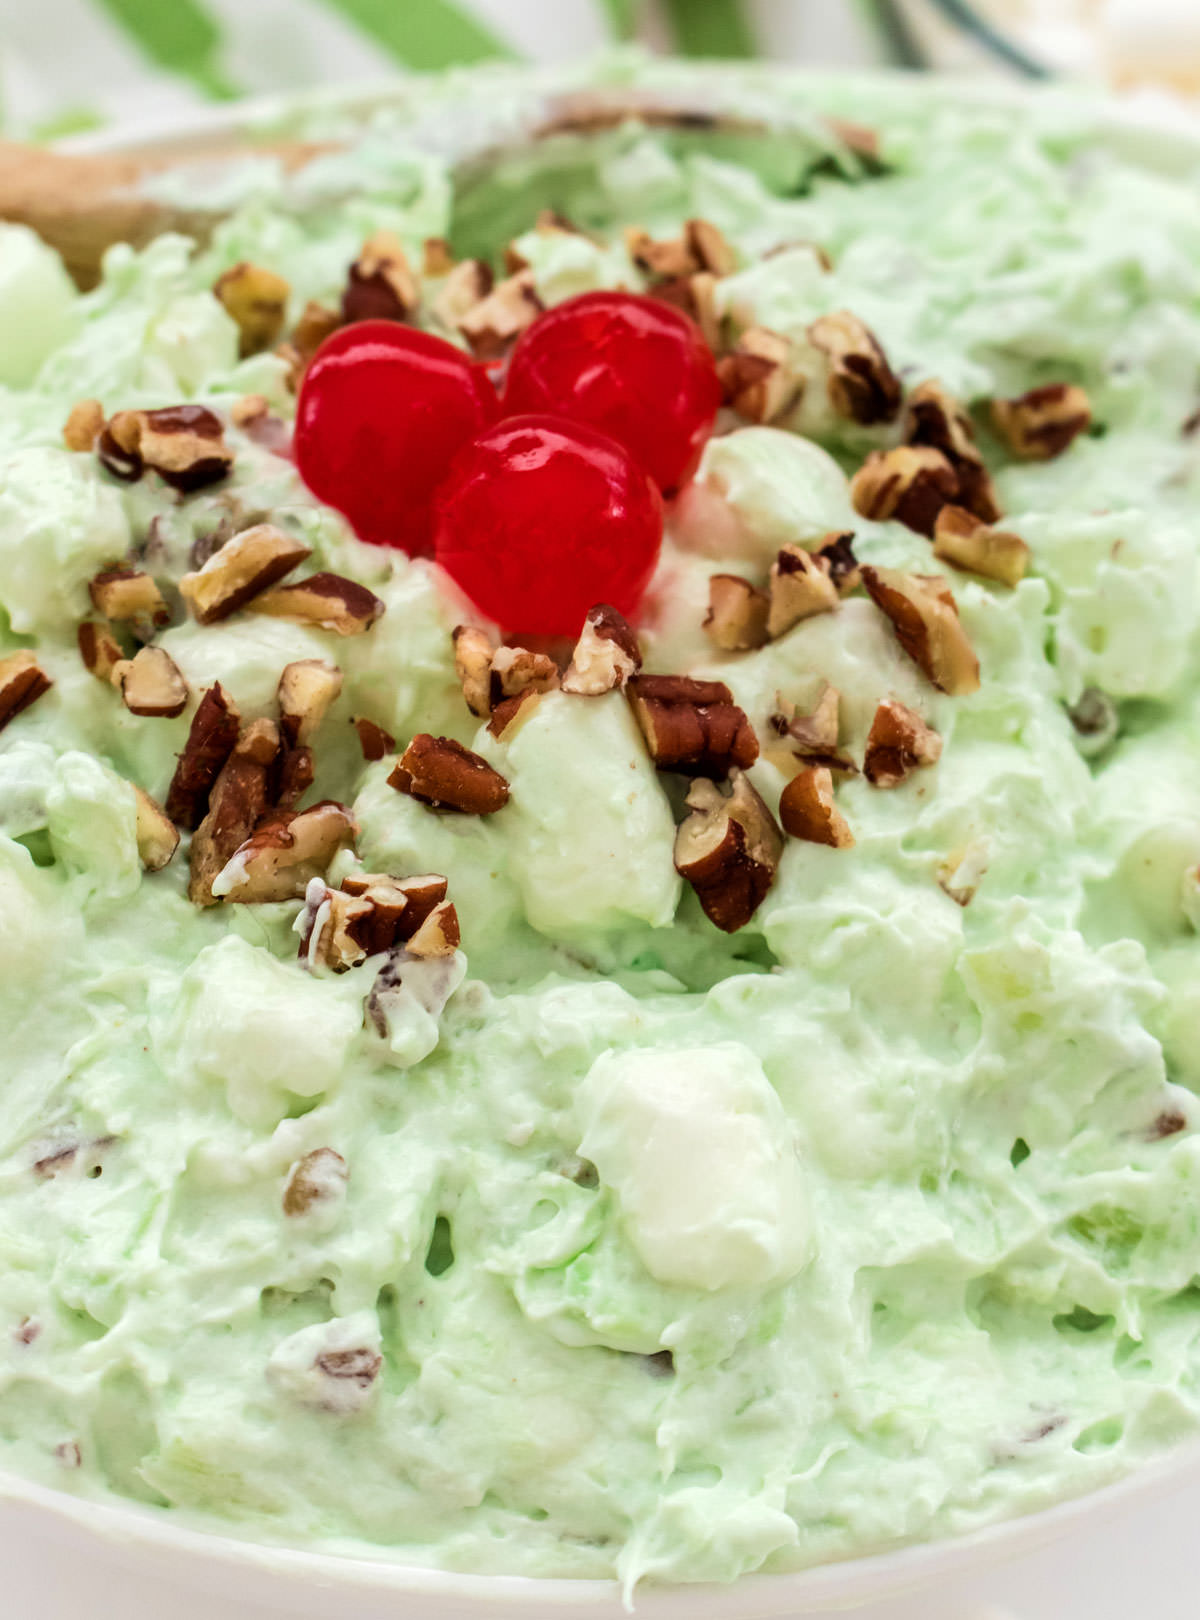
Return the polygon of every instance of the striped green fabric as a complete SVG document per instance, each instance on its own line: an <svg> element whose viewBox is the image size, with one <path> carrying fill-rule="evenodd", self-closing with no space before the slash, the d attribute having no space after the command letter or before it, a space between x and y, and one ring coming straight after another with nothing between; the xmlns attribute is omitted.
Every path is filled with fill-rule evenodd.
<svg viewBox="0 0 1200 1620"><path fill-rule="evenodd" d="M498 35L465 7L450 0L412 0L399 6L395 0L326 0L327 4L347 18L405 67L416 70L434 70L454 64L466 64L513 54Z"/></svg>

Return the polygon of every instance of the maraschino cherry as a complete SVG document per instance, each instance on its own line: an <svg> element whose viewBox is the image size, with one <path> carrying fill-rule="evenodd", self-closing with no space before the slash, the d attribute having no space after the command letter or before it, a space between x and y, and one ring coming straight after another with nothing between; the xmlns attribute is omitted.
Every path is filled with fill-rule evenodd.
<svg viewBox="0 0 1200 1620"><path fill-rule="evenodd" d="M485 372L451 344L433 335L389 321L369 320L343 327L321 346L306 372L299 396L294 442L295 459L304 482L318 498L343 513L361 540L421 555L432 552L431 500L458 449L500 414L496 392Z"/></svg>
<svg viewBox="0 0 1200 1620"><path fill-rule="evenodd" d="M621 444L585 425L550 416L533 414L508 418L478 434L459 454L435 499L437 560L483 613L507 630L554 636L577 636L589 607L606 600L628 617L636 611L655 567L661 543L662 509L658 490Z"/></svg>
<svg viewBox="0 0 1200 1620"><path fill-rule="evenodd" d="M513 353L504 397L507 412L552 412L592 426L620 441L635 457L666 495L690 477L712 428L722 395L713 357L696 324L678 309L648 298L618 291L597 291L576 296L543 313L522 335Z"/></svg>

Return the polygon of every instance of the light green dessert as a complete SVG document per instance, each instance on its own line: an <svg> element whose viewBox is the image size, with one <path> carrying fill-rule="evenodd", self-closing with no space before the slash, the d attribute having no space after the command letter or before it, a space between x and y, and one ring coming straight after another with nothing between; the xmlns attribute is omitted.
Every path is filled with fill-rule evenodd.
<svg viewBox="0 0 1200 1620"><path fill-rule="evenodd" d="M766 426L728 415L676 509L640 631L648 671L726 682L764 748L748 775L773 815L796 761L770 724L838 693L836 748L860 768L880 702L903 704L941 738L940 760L909 764L893 787L839 771L835 799L853 848L787 837L767 897L736 932L716 929L674 864L685 779L656 769L627 695L548 692L500 739L463 702L450 634L465 612L430 565L362 545L307 493L244 397L289 420L288 362L269 351L239 360L239 329L210 289L219 273L244 260L287 278L289 330L310 297L334 305L365 236L392 230L419 265L423 240L452 233L449 164L405 141L406 122L479 98L519 109L527 83L508 71L423 88L354 129L328 109L296 126L351 140L293 184L253 166L212 242L112 250L101 287L77 296L51 253L17 227L0 231L0 656L31 654L51 685L0 734L0 1466L90 1498L126 1497L248 1537L488 1572L696 1581L789 1569L973 1528L1104 1485L1192 1433L1200 1410L1200 878L1196 502L1200 491L1200 153L1140 149L1066 98L978 109L935 89L714 76L725 96L812 133L783 192L779 156L633 124L579 146L551 174L531 155L474 188L454 226L497 254L513 229L545 303L600 285L643 286L621 228L673 238L690 217L723 230L739 262L710 289L726 344L758 326L785 339L788 399ZM189 833L177 851L135 788L164 804L202 694L219 682L243 721L276 721L280 672L309 659L338 666L343 684L313 735L317 799L346 806L356 823L314 891L359 873L446 878L462 938L386 989L382 954L338 973L297 949L301 898L239 904L248 858L224 863L214 905L189 899ZM1053 459L1021 461L976 417L1008 532L1030 548L1016 587L952 566L913 527L856 512L848 482L870 451L895 447L909 417L864 426L839 414L809 329L840 309L867 323L909 395L927 378L971 404L1064 382L1086 391L1092 426ZM861 589L750 650L721 652L704 626L714 572L764 588L777 551L848 530L859 563L945 579L982 675L942 694ZM368 586L384 612L357 635L252 610L201 625L177 588L214 544L263 521L312 550L294 578L322 569ZM111 414L199 402L220 415L230 474L182 497L153 471L126 483L61 437L71 407L93 397ZM171 622L147 632L187 685L175 717L135 715L76 645L96 574L124 563L154 576ZM439 813L389 783L397 754L423 733L458 739L501 772L511 797L494 815ZM820 132L827 112L878 128L882 171ZM709 92L673 68L621 69L652 86ZM366 762L352 717L395 739L383 758ZM600 238L533 226L550 203Z"/></svg>

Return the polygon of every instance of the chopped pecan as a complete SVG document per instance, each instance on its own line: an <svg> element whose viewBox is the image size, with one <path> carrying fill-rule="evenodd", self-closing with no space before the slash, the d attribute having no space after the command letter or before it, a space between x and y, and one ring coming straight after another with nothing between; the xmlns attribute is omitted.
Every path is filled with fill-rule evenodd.
<svg viewBox="0 0 1200 1620"><path fill-rule="evenodd" d="M851 481L850 494L855 510L865 517L880 521L894 519L921 533L932 536L938 511L957 498L959 483L954 467L942 452L930 446L900 446L887 451L873 450Z"/></svg>
<svg viewBox="0 0 1200 1620"><path fill-rule="evenodd" d="M828 568L829 575L840 596L846 597L861 584L859 566L853 550L853 532L841 532L831 531L818 541L807 544L805 548Z"/></svg>
<svg viewBox="0 0 1200 1620"><path fill-rule="evenodd" d="M1054 383L1037 387L1016 398L991 400L990 413L993 427L1013 455L1021 460L1048 460L1062 454L1079 434L1090 426L1092 416L1089 398L1082 388L1075 384Z"/></svg>
<svg viewBox="0 0 1200 1620"><path fill-rule="evenodd" d="M963 695L979 690L979 663L961 626L954 598L940 577L910 575L897 570L862 567L863 583L872 599L892 623L901 647L937 688L951 695Z"/></svg>
<svg viewBox="0 0 1200 1620"><path fill-rule="evenodd" d="M273 804L279 811L294 811L315 780L315 760L312 748L306 744L296 745L285 745L280 751L270 793Z"/></svg>
<svg viewBox="0 0 1200 1620"><path fill-rule="evenodd" d="M933 550L935 556L960 568L1014 587L1024 578L1029 559L1029 548L1019 536L985 525L966 507L951 505L941 508L936 521Z"/></svg>
<svg viewBox="0 0 1200 1620"><path fill-rule="evenodd" d="M251 393L239 397L230 408L230 419L233 425L240 430L245 431L254 427L265 419L270 413L270 404L266 396L260 393Z"/></svg>
<svg viewBox="0 0 1200 1620"><path fill-rule="evenodd" d="M778 638L804 619L837 609L839 605L839 594L830 574L828 562L797 545L787 545L780 550L770 572L767 634L770 639Z"/></svg>
<svg viewBox="0 0 1200 1620"><path fill-rule="evenodd" d="M180 492L189 493L225 478L233 465L233 453L225 443L223 426L219 417L205 406L186 404L153 410L121 411L112 417L97 441L97 453L104 467L126 481L136 480L147 467Z"/></svg>
<svg viewBox="0 0 1200 1620"><path fill-rule="evenodd" d="M530 686L515 696L501 699L493 708L488 723L488 732L499 741L509 742L529 719L539 703L544 693Z"/></svg>
<svg viewBox="0 0 1200 1620"><path fill-rule="evenodd" d="M384 612L385 603L363 585L338 574L321 572L295 582L261 592L248 604L251 611L327 630L343 636L360 635L370 630Z"/></svg>
<svg viewBox="0 0 1200 1620"><path fill-rule="evenodd" d="M705 342L715 355L720 354L725 346L724 318L719 308L717 298L717 286L719 278L711 272L701 271L687 279L690 303L686 306L685 312L690 314L699 327Z"/></svg>
<svg viewBox="0 0 1200 1620"><path fill-rule="evenodd" d="M691 812L677 829L674 856L676 868L696 892L704 912L719 929L732 933L749 923L773 883L783 848L783 836L771 812L743 772L735 768L730 774L730 792L724 793L713 781L701 778L692 783L686 802Z"/></svg>
<svg viewBox="0 0 1200 1620"><path fill-rule="evenodd" d="M415 312L419 303L419 287L402 244L392 232L382 230L375 233L363 244L358 257L349 268L348 282L342 298L341 309L343 322L349 323L372 319L407 321Z"/></svg>
<svg viewBox="0 0 1200 1620"><path fill-rule="evenodd" d="M689 677L637 674L628 682L627 693L653 762L660 769L691 775L724 779L734 768L747 769L758 757L758 740L743 710L733 703L731 691L724 683L694 680Z"/></svg>
<svg viewBox="0 0 1200 1620"><path fill-rule="evenodd" d="M414 934L447 896L448 886L446 878L435 873L396 878L381 874L353 873L343 880L342 889L351 895L370 899L374 908L374 923L362 932L372 952L406 940ZM386 943L375 943L386 938Z"/></svg>
<svg viewBox="0 0 1200 1620"><path fill-rule="evenodd" d="M373 908L367 900L353 897L342 890L331 889L321 877L313 877L305 889L305 903L296 924L300 939L298 955L310 972L324 966L337 974L348 971L366 961L368 949L350 933L351 926L364 923L372 914Z"/></svg>
<svg viewBox="0 0 1200 1620"><path fill-rule="evenodd" d="M214 294L239 329L239 353L244 357L270 347L277 342L283 327L290 287L288 282L273 271L243 260L220 275L213 287Z"/></svg>
<svg viewBox="0 0 1200 1620"><path fill-rule="evenodd" d="M319 658L294 661L283 669L277 689L281 733L285 742L292 747L309 744L342 689L343 673L337 666Z"/></svg>
<svg viewBox="0 0 1200 1620"><path fill-rule="evenodd" d="M719 277L731 274L737 267L736 255L722 232L710 222L699 219L688 219L681 238L656 241L643 229L631 226L625 233L626 248L634 264L654 278L667 280L688 277L697 272L707 272Z"/></svg>
<svg viewBox="0 0 1200 1620"><path fill-rule="evenodd" d="M460 625L453 630L453 641L455 668L467 706L471 713L480 718L485 718L491 713L491 677L492 659L496 649L492 637L485 631L476 627Z"/></svg>
<svg viewBox="0 0 1200 1620"><path fill-rule="evenodd" d="M855 841L849 826L838 809L834 799L832 774L826 765L807 765L786 786L780 800L779 819L785 832L796 839L840 849L853 847Z"/></svg>
<svg viewBox="0 0 1200 1620"><path fill-rule="evenodd" d="M698 270L722 277L733 274L737 268L736 254L727 239L718 227L702 219L694 218L686 221L684 228L684 239Z"/></svg>
<svg viewBox="0 0 1200 1620"><path fill-rule="evenodd" d="M768 639L767 624L770 601L768 595L739 575L716 573L709 578L709 609L702 626L716 646L725 651L745 651L762 647Z"/></svg>
<svg viewBox="0 0 1200 1620"><path fill-rule="evenodd" d="M517 698L528 690L540 694L559 688L560 680L558 666L549 655L522 647L505 645L498 648L493 655L490 673L490 708L493 709L506 699Z"/></svg>
<svg viewBox="0 0 1200 1620"><path fill-rule="evenodd" d="M160 628L169 623L170 613L158 586L150 574L131 568L115 568L100 572L90 581L89 590L94 607L109 620L139 623L148 628Z"/></svg>
<svg viewBox="0 0 1200 1620"><path fill-rule="evenodd" d="M775 421L787 413L799 401L804 385L803 377L792 370L789 363L793 346L785 336L756 325L743 331L730 353L719 360L717 369L726 402L741 416L754 423L766 424Z"/></svg>
<svg viewBox="0 0 1200 1620"><path fill-rule="evenodd" d="M988 868L991 850L986 839L976 839L950 854L938 869L937 878L940 887L955 903L964 908L971 903Z"/></svg>
<svg viewBox="0 0 1200 1620"><path fill-rule="evenodd" d="M182 673L165 649L155 646L147 646L140 649L132 660L123 660L112 670L111 681L120 691L126 707L130 712L141 717L174 718L181 714L188 703L190 692Z"/></svg>
<svg viewBox="0 0 1200 1620"><path fill-rule="evenodd" d="M452 739L419 733L411 742L387 780L395 789L437 809L449 809L469 814L488 815L496 812L508 802L509 786L505 778L480 757Z"/></svg>
<svg viewBox="0 0 1200 1620"><path fill-rule="evenodd" d="M63 427L63 440L67 449L78 452L91 452L105 425L105 418L101 401L94 399L86 399L77 403L71 410Z"/></svg>
<svg viewBox="0 0 1200 1620"><path fill-rule="evenodd" d="M908 397L904 440L909 445L931 447L941 452L951 464L958 478L957 502L985 522L994 522L1001 514L993 482L977 446L973 428L966 410L937 380L930 379L920 384Z"/></svg>
<svg viewBox="0 0 1200 1620"><path fill-rule="evenodd" d="M867 740L863 772L874 787L891 788L903 782L913 770L935 764L942 754L942 738L913 710L895 699L885 699L878 705Z"/></svg>
<svg viewBox="0 0 1200 1620"><path fill-rule="evenodd" d="M825 356L828 367L828 391L831 405L839 416L863 425L873 425L893 421L898 414L902 398L901 386L874 334L859 318L846 309L816 319L808 328L808 340Z"/></svg>
<svg viewBox="0 0 1200 1620"><path fill-rule="evenodd" d="M236 534L209 558L198 571L185 574L180 581L180 590L199 623L210 624L225 619L266 591L310 554L309 547L270 523L259 523Z"/></svg>
<svg viewBox="0 0 1200 1620"><path fill-rule="evenodd" d="M228 698L219 682L204 692L192 721L187 741L177 763L166 801L166 812L173 822L189 831L197 828L207 812L212 789L238 741L240 722L239 710Z"/></svg>
<svg viewBox="0 0 1200 1620"><path fill-rule="evenodd" d="M219 902L213 891L213 884L235 851L247 841L267 810L270 800L270 786L280 746L278 728L271 720L257 719L245 728L211 788L207 813L193 836L190 854L189 898L197 905L208 907Z"/></svg>
<svg viewBox="0 0 1200 1620"><path fill-rule="evenodd" d="M837 689L825 682L811 712L801 715L784 711L782 706L771 715L769 723L772 731L786 744L790 759L778 760L778 748L769 749L770 756L783 765L799 760L850 774L856 773L857 768L850 756L839 749L840 710L840 695Z"/></svg>
<svg viewBox="0 0 1200 1620"><path fill-rule="evenodd" d="M311 299L306 305L288 341L277 348L276 353L287 365L287 384L293 392L297 390L304 373L321 344L342 325L340 312Z"/></svg>
<svg viewBox="0 0 1200 1620"><path fill-rule="evenodd" d="M1105 693L1096 687L1088 687L1066 711L1076 734L1076 746L1084 757L1091 757L1100 753L1114 741L1120 732L1120 718L1116 703Z"/></svg>
<svg viewBox="0 0 1200 1620"><path fill-rule="evenodd" d="M174 856L180 841L180 834L161 806L138 786L133 784L136 802L136 840L140 860L146 870L155 872L166 866Z"/></svg>
<svg viewBox="0 0 1200 1620"><path fill-rule="evenodd" d="M432 300L431 308L434 315L445 327L453 329L493 291L494 275L490 265L480 259L468 259L454 266L446 276L442 286Z"/></svg>
<svg viewBox="0 0 1200 1620"><path fill-rule="evenodd" d="M377 762L396 750L395 738L390 733L373 721L365 717L355 716L352 721L356 731L364 760L372 763Z"/></svg>
<svg viewBox="0 0 1200 1620"><path fill-rule="evenodd" d="M588 612L581 633L561 682L563 691L572 695L597 696L623 687L642 667L642 655L636 633L622 614L608 603L594 605Z"/></svg>
<svg viewBox="0 0 1200 1620"><path fill-rule="evenodd" d="M358 825L352 813L345 807L328 800L303 811L272 817L262 823L232 854L211 885L215 897L237 903L262 903L303 897L311 879L322 875L335 855L357 837Z"/></svg>
<svg viewBox="0 0 1200 1620"><path fill-rule="evenodd" d="M81 659L88 671L106 683L111 681L114 668L125 659L125 654L107 624L98 624L92 621L85 621L78 626L77 638Z"/></svg>
<svg viewBox="0 0 1200 1620"><path fill-rule="evenodd" d="M449 274L454 268L457 262L449 241L443 237L430 237L425 239L422 250L422 275L428 278L437 278Z"/></svg>
<svg viewBox="0 0 1200 1620"><path fill-rule="evenodd" d="M103 427L95 442L96 455L102 466L114 476L124 481L132 482L140 478L144 470L144 462L138 448L141 435L140 412L128 410L115 413Z"/></svg>
<svg viewBox="0 0 1200 1620"><path fill-rule="evenodd" d="M291 1217L303 1216L316 1205L340 1201L344 1197L349 1178L348 1166L343 1156L327 1146L311 1151L291 1167L283 1198L284 1214Z"/></svg>
<svg viewBox="0 0 1200 1620"><path fill-rule="evenodd" d="M34 703L52 687L53 683L44 671L33 653L26 651L20 651L0 658L0 731L15 717Z"/></svg>
<svg viewBox="0 0 1200 1620"><path fill-rule="evenodd" d="M410 957L425 959L452 956L461 943L461 930L456 909L452 902L444 901L435 907L406 942L405 949Z"/></svg>
<svg viewBox="0 0 1200 1620"><path fill-rule="evenodd" d="M544 308L531 271L522 271L501 281L483 298L458 318L455 324L477 358L490 359L503 355L519 335L534 321Z"/></svg>

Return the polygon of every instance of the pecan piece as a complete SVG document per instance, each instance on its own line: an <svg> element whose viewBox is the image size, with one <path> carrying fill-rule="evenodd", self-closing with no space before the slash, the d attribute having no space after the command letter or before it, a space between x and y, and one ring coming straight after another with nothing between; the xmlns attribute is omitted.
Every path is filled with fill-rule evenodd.
<svg viewBox="0 0 1200 1620"><path fill-rule="evenodd" d="M530 686L513 697L503 698L493 706L487 729L498 741L509 742L531 717L544 694Z"/></svg>
<svg viewBox="0 0 1200 1620"><path fill-rule="evenodd" d="M869 732L864 760L864 773L873 786L891 789L903 782L913 770L935 764L942 754L942 738L913 710L895 699L884 699L878 706Z"/></svg>
<svg viewBox="0 0 1200 1620"><path fill-rule="evenodd" d="M698 270L720 277L731 275L737 270L737 259L734 250L721 230L709 221L697 218L687 219L684 228L684 240Z"/></svg>
<svg viewBox="0 0 1200 1620"><path fill-rule="evenodd" d="M826 561L793 543L780 550L770 572L767 635L772 640L784 634L804 619L837 609L840 598Z"/></svg>
<svg viewBox="0 0 1200 1620"><path fill-rule="evenodd" d="M286 1216L295 1217L303 1216L316 1205L340 1202L344 1197L349 1178L348 1166L343 1156L328 1146L311 1151L291 1167L283 1198L283 1209Z"/></svg>
<svg viewBox="0 0 1200 1620"><path fill-rule="evenodd" d="M234 454L225 443L223 425L215 413L203 405L187 404L157 409L119 412L110 420L96 445L101 462L119 477L133 482L147 467L182 493L190 493L224 478L231 469Z"/></svg>
<svg viewBox="0 0 1200 1620"><path fill-rule="evenodd" d="M719 360L717 369L725 400L739 415L754 423L768 424L782 417L799 401L805 380L789 368L792 346L787 337L757 325L743 331L730 353Z"/></svg>
<svg viewBox="0 0 1200 1620"><path fill-rule="evenodd" d="M155 872L165 867L174 856L180 841L180 834L161 806L138 786L133 784L136 802L136 840L140 861L147 871Z"/></svg>
<svg viewBox="0 0 1200 1620"><path fill-rule="evenodd" d="M101 401L94 399L86 399L78 402L71 410L62 429L63 442L69 450L79 452L91 452L105 425L105 418Z"/></svg>
<svg viewBox="0 0 1200 1620"><path fill-rule="evenodd" d="M374 233L363 245L357 258L349 268L347 285L342 297L341 310L343 322L350 323L371 319L381 319L404 322L414 314L419 304L419 288L402 244L392 232L382 230Z"/></svg>
<svg viewBox="0 0 1200 1620"><path fill-rule="evenodd" d="M893 421L901 408L902 388L876 337L862 321L848 310L839 310L818 319L809 326L807 334L810 342L825 356L828 367L828 389L831 406L839 416L862 425L873 425Z"/></svg>
<svg viewBox="0 0 1200 1620"><path fill-rule="evenodd" d="M294 393L298 388L304 373L321 344L342 324L339 312L311 299L306 305L288 341L278 347L275 352L287 365L287 385Z"/></svg>
<svg viewBox="0 0 1200 1620"><path fill-rule="evenodd" d="M626 690L655 767L688 775L724 779L736 768L747 769L758 757L758 740L744 711L733 703L731 691L724 683L695 680L688 677L638 674L631 679Z"/></svg>
<svg viewBox="0 0 1200 1620"><path fill-rule="evenodd" d="M490 709L494 708L507 699L518 698L529 690L539 695L558 688L560 681L558 665L548 654L516 646L505 645L498 648L493 655L490 671Z"/></svg>
<svg viewBox="0 0 1200 1620"><path fill-rule="evenodd" d="M85 621L78 626L77 640L82 662L88 671L104 682L110 682L116 666L125 660L125 654L107 624L98 624L92 621Z"/></svg>
<svg viewBox="0 0 1200 1620"><path fill-rule="evenodd" d="M467 341L476 359L492 359L503 355L520 334L533 323L544 307L536 289L533 272L526 270L502 280L484 297L456 319L456 328Z"/></svg>
<svg viewBox="0 0 1200 1620"><path fill-rule="evenodd" d="M128 410L115 413L102 428L95 442L95 451L100 464L114 476L123 481L132 482L140 478L144 470L144 462L138 447L141 435L140 413Z"/></svg>
<svg viewBox="0 0 1200 1620"><path fill-rule="evenodd" d="M207 813L193 836L190 854L189 899L204 908L218 903L219 897L213 894L213 884L235 851L247 841L269 807L269 789L280 746L278 729L273 721L257 719L244 729L211 789Z"/></svg>
<svg viewBox="0 0 1200 1620"><path fill-rule="evenodd" d="M430 279L444 276L451 272L457 263L451 245L445 237L429 237L423 241L421 274Z"/></svg>
<svg viewBox="0 0 1200 1620"><path fill-rule="evenodd" d="M0 730L4 729L11 720L49 691L53 684L34 655L27 651L19 651L0 659Z"/></svg>
<svg viewBox="0 0 1200 1620"><path fill-rule="evenodd" d="M935 556L962 569L1015 587L1024 576L1029 560L1029 548L1019 536L988 526L965 507L950 504L940 511L936 521L933 550Z"/></svg>
<svg viewBox="0 0 1200 1620"><path fill-rule="evenodd" d="M491 679L492 659L496 649L490 634L479 628L460 624L453 630L453 639L455 670L468 708L472 714L485 719L491 712Z"/></svg>
<svg viewBox="0 0 1200 1620"><path fill-rule="evenodd" d="M279 754L270 792L271 799L277 810L287 812L294 811L305 794L315 782L315 760L312 748L306 744L289 746L285 743Z"/></svg>
<svg viewBox="0 0 1200 1620"><path fill-rule="evenodd" d="M490 265L480 259L468 259L452 267L446 275L442 286L432 300L432 313L446 328L457 329L461 320L466 317L493 291L494 275Z"/></svg>
<svg viewBox="0 0 1200 1620"><path fill-rule="evenodd" d="M713 781L701 778L693 782L686 800L690 813L677 829L674 856L677 871L693 887L707 916L721 931L734 932L749 923L774 880L783 846L783 836L769 809L742 770L731 771L729 793L723 792Z"/></svg>
<svg viewBox="0 0 1200 1620"><path fill-rule="evenodd" d="M837 689L825 682L811 712L802 715L785 712L782 706L771 715L769 722L771 729L786 745L786 758L780 759L781 748L773 747L768 751L777 764L794 769L795 760L851 774L856 773L857 768L850 756L839 749L840 711L840 695Z"/></svg>
<svg viewBox="0 0 1200 1620"><path fill-rule="evenodd" d="M187 830L195 830L207 813L211 791L238 740L241 716L218 682L204 692L192 721L185 747L179 757L166 801L166 812L172 821Z"/></svg>
<svg viewBox="0 0 1200 1620"><path fill-rule="evenodd" d="M709 578L709 608L702 626L717 647L725 651L745 651L762 647L768 639L767 623L770 604L768 595L739 575L716 573Z"/></svg>
<svg viewBox="0 0 1200 1620"><path fill-rule="evenodd" d="M249 838L234 851L211 885L215 897L235 903L262 903L303 897L311 879L323 875L335 855L357 837L358 825L352 813L343 806L327 800L307 810L270 818L259 825Z"/></svg>
<svg viewBox="0 0 1200 1620"><path fill-rule="evenodd" d="M452 956L461 944L461 930L456 909L452 902L445 901L436 906L406 942L405 951L409 957L424 959Z"/></svg>
<svg viewBox="0 0 1200 1620"><path fill-rule="evenodd" d="M448 887L446 878L435 873L396 878L381 874L355 873L343 879L342 890L353 896L369 899L374 909L373 921L360 931L371 953L409 939L447 897Z"/></svg>
<svg viewBox="0 0 1200 1620"><path fill-rule="evenodd" d="M829 575L840 596L845 597L861 584L859 566L853 550L853 532L829 532L820 540L804 547L808 551L828 568Z"/></svg>
<svg viewBox="0 0 1200 1620"><path fill-rule="evenodd" d="M588 612L580 635L561 683L563 691L572 695L597 696L623 687L641 668L642 656L636 633L622 614L609 604L603 603L592 607Z"/></svg>
<svg viewBox="0 0 1200 1620"><path fill-rule="evenodd" d="M969 416L960 402L947 392L939 381L931 379L920 384L908 398L904 440L908 445L931 447L942 452L953 468L958 478L957 501L984 522L994 522L1001 514L993 482L977 446Z"/></svg>
<svg viewBox="0 0 1200 1620"><path fill-rule="evenodd" d="M1053 383L1037 387L1016 398L991 400L990 411L993 428L1014 456L1023 460L1048 460L1062 454L1079 434L1089 428L1092 418L1090 402L1085 391L1075 384Z"/></svg>
<svg viewBox="0 0 1200 1620"><path fill-rule="evenodd" d="M891 569L862 567L863 583L872 599L893 624L900 646L938 689L951 695L967 695L979 689L979 663L961 625L953 596L940 576L918 576Z"/></svg>
<svg viewBox="0 0 1200 1620"><path fill-rule="evenodd" d="M112 670L111 681L120 690L126 709L140 717L173 718L181 714L189 701L190 693L186 680L170 655L161 647L147 646L140 649L132 660L123 660Z"/></svg>
<svg viewBox="0 0 1200 1620"><path fill-rule="evenodd" d="M737 267L736 255L723 233L713 223L700 219L688 219L680 238L655 241L642 227L629 227L625 233L626 248L635 265L654 278L667 280L688 277L697 272L706 272L718 277L730 275Z"/></svg>
<svg viewBox="0 0 1200 1620"><path fill-rule="evenodd" d="M826 765L807 765L786 786L780 800L779 819L785 832L796 839L840 849L853 847L855 841L849 826L838 809L834 799L832 774Z"/></svg>
<svg viewBox="0 0 1200 1620"><path fill-rule="evenodd" d="M245 358L277 343L283 327L290 287L288 282L273 271L242 260L221 274L213 286L214 295L237 325L239 333L239 353Z"/></svg>
<svg viewBox="0 0 1200 1620"><path fill-rule="evenodd" d="M366 717L357 716L352 718L364 760L370 763L377 762L396 750L395 738L385 729Z"/></svg>
<svg viewBox="0 0 1200 1620"><path fill-rule="evenodd" d="M260 523L235 534L196 571L184 575L180 581L180 590L199 623L210 624L225 619L266 591L310 554L309 547L270 523Z"/></svg>
<svg viewBox="0 0 1200 1620"><path fill-rule="evenodd" d="M479 756L452 739L419 733L412 741L387 780L395 789L437 809L449 809L468 814L486 815L495 813L509 801L509 786L504 777Z"/></svg>
<svg viewBox="0 0 1200 1620"><path fill-rule="evenodd" d="M323 966L338 974L348 971L366 961L368 949L349 932L354 925L363 923L371 916L373 908L367 900L353 897L342 890L331 889L321 877L313 877L306 886L304 906L297 920L296 927L300 937L299 957L310 973Z"/></svg>
<svg viewBox="0 0 1200 1620"><path fill-rule="evenodd" d="M330 707L343 689L343 673L337 666L319 658L294 661L283 669L277 689L277 700L280 712L280 729L284 741L293 748L311 743Z"/></svg>
<svg viewBox="0 0 1200 1620"><path fill-rule="evenodd" d="M855 510L865 517L879 521L894 519L923 534L932 536L938 511L958 496L959 483L954 467L942 452L930 446L900 446L889 451L873 450L851 481L850 494Z"/></svg>
<svg viewBox="0 0 1200 1620"><path fill-rule="evenodd" d="M363 585L338 574L321 572L287 585L279 586L257 594L249 604L251 611L327 630L343 636L359 635L369 630L384 612L385 603Z"/></svg>
<svg viewBox="0 0 1200 1620"><path fill-rule="evenodd" d="M102 571L89 582L89 591L94 607L109 620L139 623L148 628L160 628L169 623L170 613L158 586L150 574L140 570L122 567Z"/></svg>

